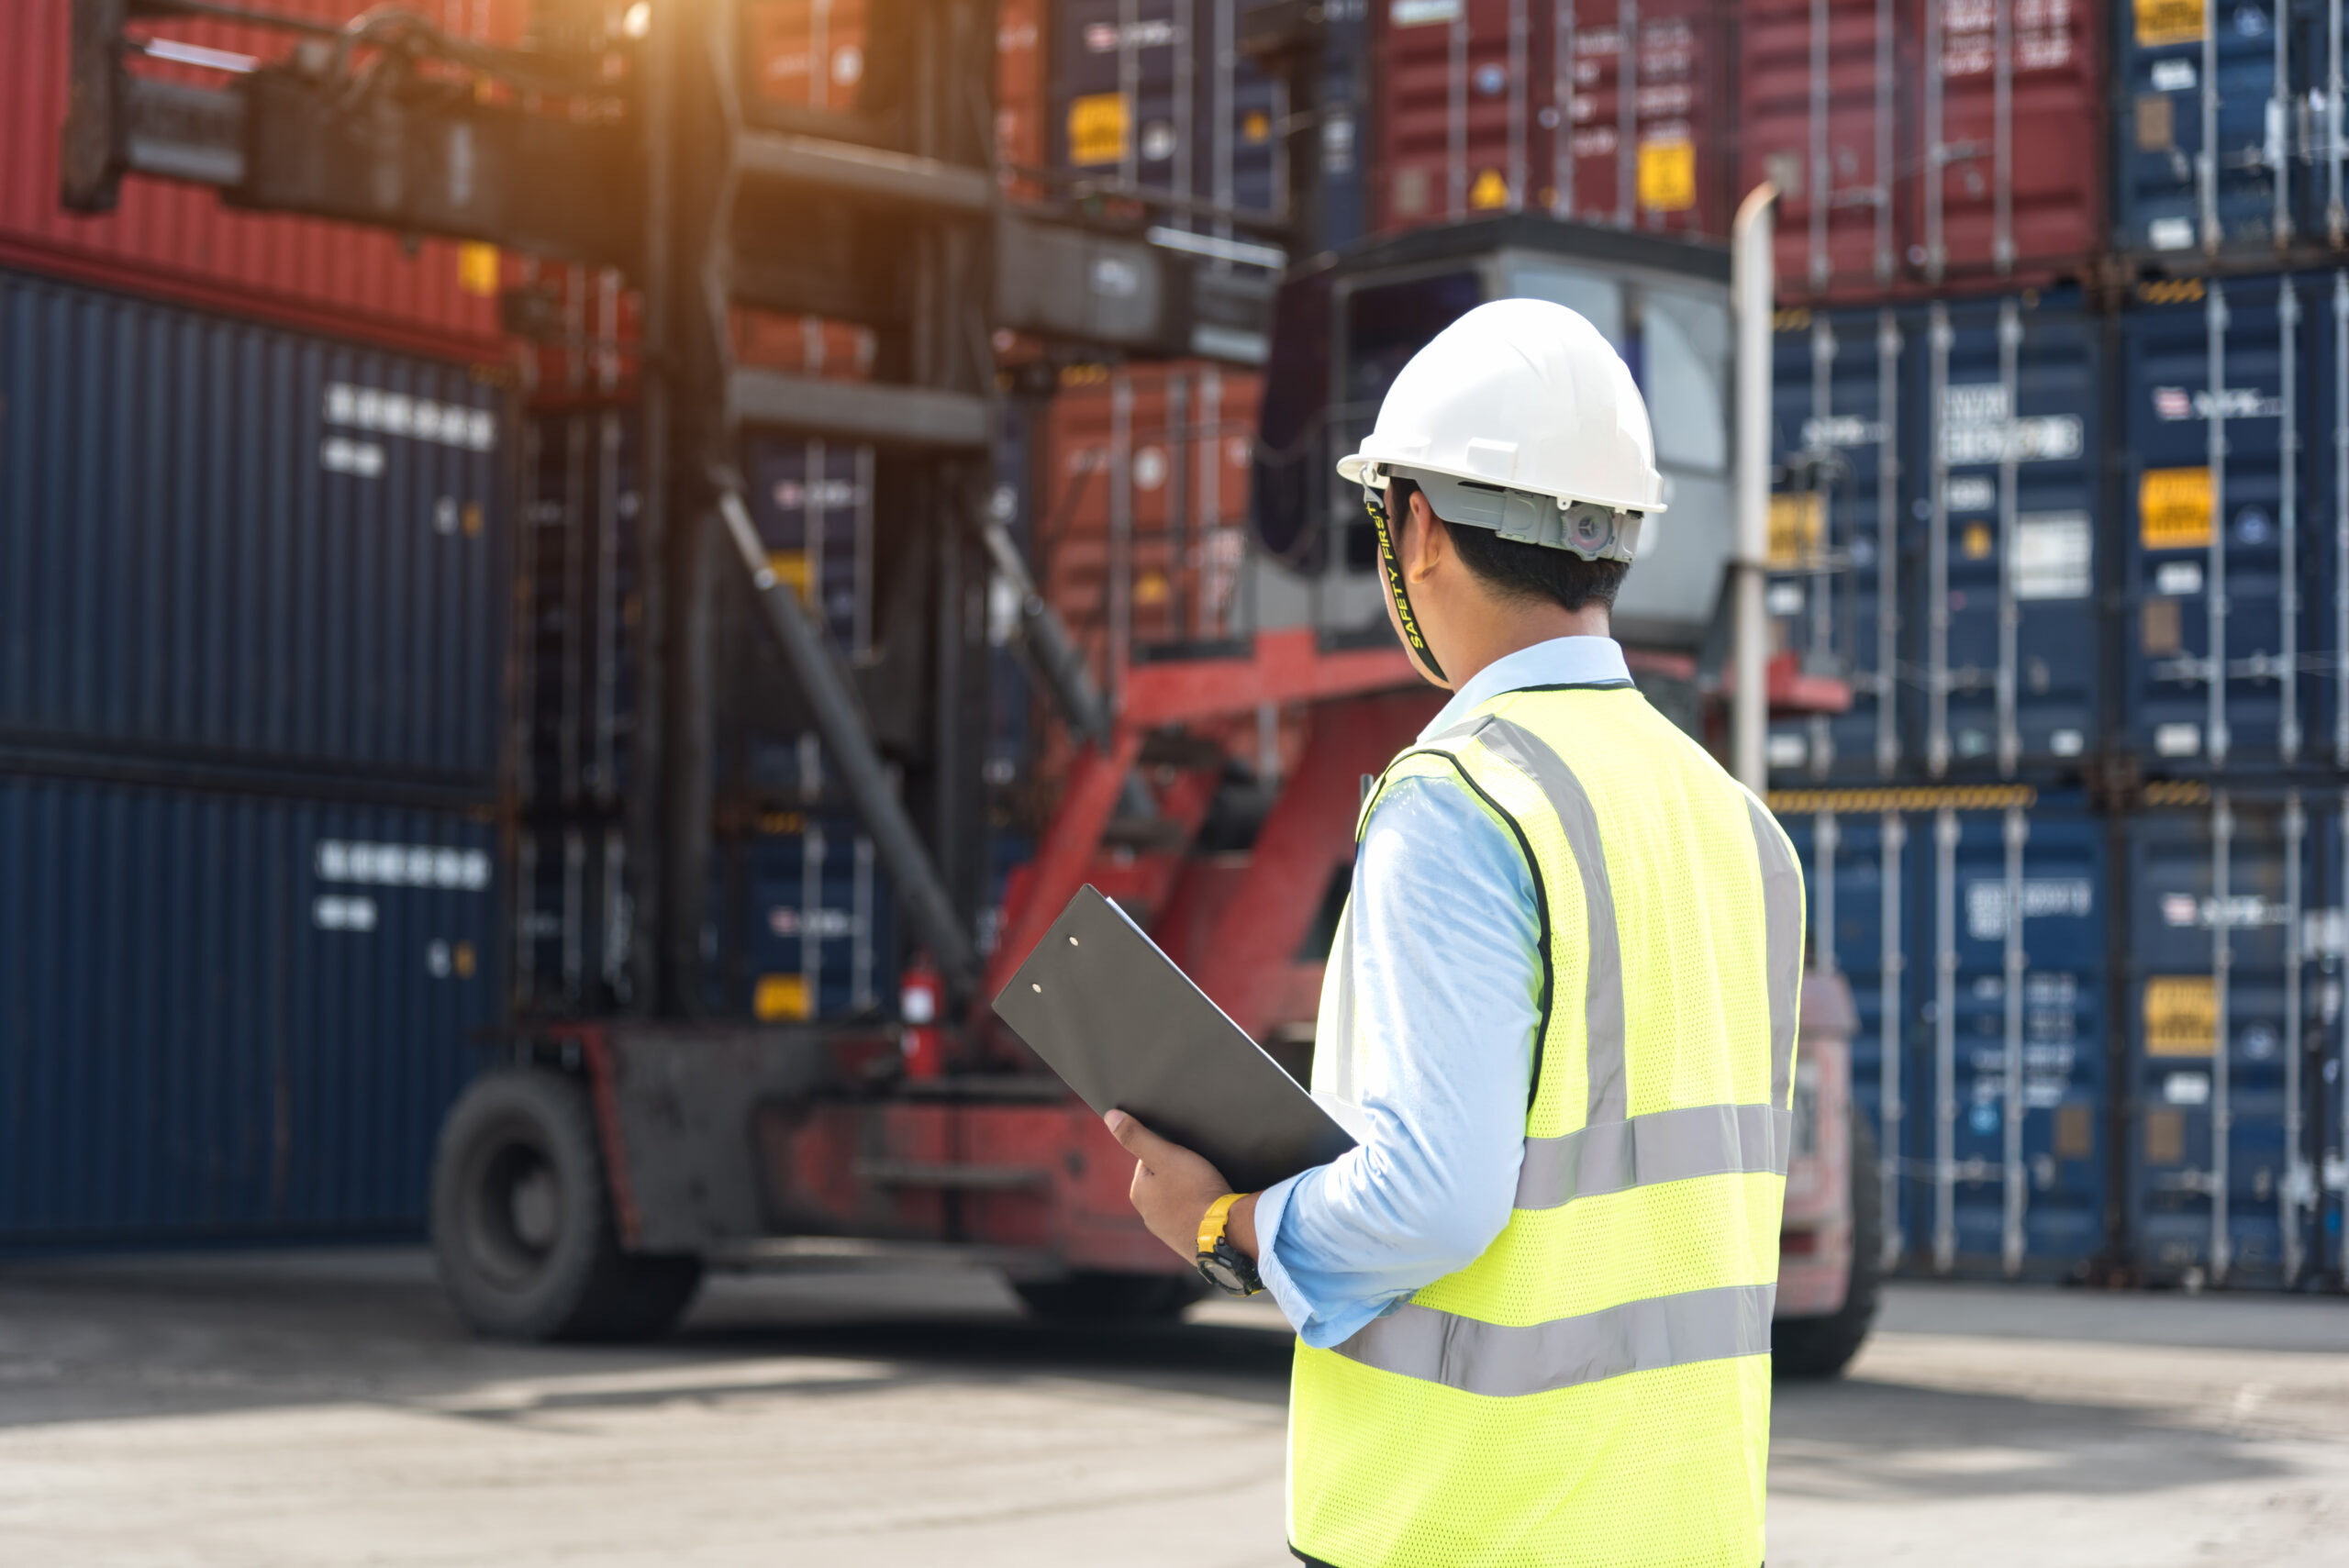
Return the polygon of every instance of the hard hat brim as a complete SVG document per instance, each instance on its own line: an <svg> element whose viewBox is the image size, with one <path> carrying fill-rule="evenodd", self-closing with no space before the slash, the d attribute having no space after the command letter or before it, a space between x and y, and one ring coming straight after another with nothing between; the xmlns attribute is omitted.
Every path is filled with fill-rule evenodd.
<svg viewBox="0 0 2349 1568"><path fill-rule="evenodd" d="M1366 450L1358 450L1339 460L1336 466L1340 477L1349 483L1364 483L1364 473L1375 466L1385 471L1415 470L1490 487L1496 483L1490 476L1413 460L1402 462L1381 458ZM1566 503L1593 504L1652 517L1663 515L1668 509L1661 499L1652 501L1578 493L1562 497ZM1553 494L1529 489L1528 494ZM1505 488L1526 489L1513 484Z"/></svg>

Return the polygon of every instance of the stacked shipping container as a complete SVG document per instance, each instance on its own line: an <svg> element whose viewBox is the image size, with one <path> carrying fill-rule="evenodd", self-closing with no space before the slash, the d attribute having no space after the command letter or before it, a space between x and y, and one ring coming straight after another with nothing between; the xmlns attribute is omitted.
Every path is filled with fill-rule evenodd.
<svg viewBox="0 0 2349 1568"><path fill-rule="evenodd" d="M2344 1132L2341 928L2349 888L2340 834L2349 547L2349 284L2327 205L2339 178L2328 17L2321 6L2039 5L1769 4L1744 6L1744 170L1781 184L1773 555L1790 570L1769 591L1782 646L1854 688L1849 712L1779 719L1769 740L1774 783L1811 873L1818 962L1849 974L1864 1015L1856 1079L1880 1120L1892 1257L1921 1269L2281 1285L2338 1262Z"/></svg>

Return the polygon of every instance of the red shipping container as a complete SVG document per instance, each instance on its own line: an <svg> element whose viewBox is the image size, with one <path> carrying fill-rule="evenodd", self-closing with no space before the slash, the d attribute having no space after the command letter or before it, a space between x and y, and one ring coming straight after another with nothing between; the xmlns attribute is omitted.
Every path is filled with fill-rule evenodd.
<svg viewBox="0 0 2349 1568"><path fill-rule="evenodd" d="M124 180L118 209L100 217L69 213L59 206L58 136L66 110L71 0L8 0L0 6L0 263L277 321L309 330L460 357L495 350L497 260L488 250L429 240L410 250L390 233L324 221L231 211L209 190L135 177ZM528 0L417 0L414 7L451 32L492 42L518 38ZM141 25L143 33L264 59L280 58L291 48L291 35L213 23L176 21ZM271 9L338 23L365 8L361 0L271 0ZM217 85L222 74L140 63L133 68Z"/></svg>
<svg viewBox="0 0 2349 1568"><path fill-rule="evenodd" d="M1247 492L1260 384L1258 375L1198 361L1118 368L1085 367L1068 372L1044 418L1033 514L1033 550L1043 591L1106 683L1113 667L1130 662L1136 647L1218 639L1234 631L1235 597L1247 524Z"/></svg>
<svg viewBox="0 0 2349 1568"><path fill-rule="evenodd" d="M793 107L842 113L853 109L865 67L865 7L863 0L745 0L741 11L752 93L765 101Z"/></svg>
<svg viewBox="0 0 2349 1568"><path fill-rule="evenodd" d="M1744 186L1770 177L1782 187L1776 256L1781 297L1829 301L1956 287L2008 288L2079 275L2102 248L2106 232L2105 12L2082 0L1743 0L1742 36Z"/></svg>
<svg viewBox="0 0 2349 1568"><path fill-rule="evenodd" d="M999 0L997 12L996 101L996 156L1005 166L1041 168L1047 162L1047 77L1042 43L1043 19L1042 0ZM1007 188L1016 196L1033 198L1043 194L1036 183L1007 176Z"/></svg>
<svg viewBox="0 0 2349 1568"><path fill-rule="evenodd" d="M1524 0L1385 0L1375 38L1376 225L1384 233L1496 210L1539 210L1594 222L1693 234L1723 235L1733 206L1729 125L1730 17L1723 0L1556 0L1545 13Z"/></svg>

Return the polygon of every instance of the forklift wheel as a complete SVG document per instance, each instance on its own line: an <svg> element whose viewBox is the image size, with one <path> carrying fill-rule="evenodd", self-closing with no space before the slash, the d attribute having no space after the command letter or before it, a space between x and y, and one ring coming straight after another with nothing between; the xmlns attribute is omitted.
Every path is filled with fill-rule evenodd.
<svg viewBox="0 0 2349 1568"><path fill-rule="evenodd" d="M1864 1345L1877 1308L1883 1243L1883 1220L1876 1141L1872 1129L1854 1108L1851 1121L1851 1162L1853 1230L1853 1257L1845 1300L1839 1311L1823 1317L1777 1319L1773 1326L1773 1368L1777 1377L1804 1380L1830 1379L1840 1375Z"/></svg>
<svg viewBox="0 0 2349 1568"><path fill-rule="evenodd" d="M1173 1320L1207 1292L1205 1282L1194 1275L1079 1272L1054 1280L1013 1281L1015 1291L1036 1316L1065 1323L1140 1323Z"/></svg>
<svg viewBox="0 0 2349 1568"><path fill-rule="evenodd" d="M433 1172L432 1235L440 1279L462 1315L482 1333L521 1340L630 1340L655 1337L672 1325L693 1299L703 1272L699 1257L632 1254L621 1251L609 1207L599 1146L587 1096L581 1084L551 1071L504 1070L481 1077L460 1097L444 1124Z"/></svg>

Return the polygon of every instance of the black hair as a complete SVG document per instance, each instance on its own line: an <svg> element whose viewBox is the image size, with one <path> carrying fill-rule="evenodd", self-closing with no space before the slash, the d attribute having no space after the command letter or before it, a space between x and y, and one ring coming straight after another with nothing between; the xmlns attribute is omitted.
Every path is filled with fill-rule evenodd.
<svg viewBox="0 0 2349 1568"><path fill-rule="evenodd" d="M1630 565L1624 562L1586 559L1566 550L1504 539L1492 529L1442 521L1453 545L1470 572L1504 598L1520 601L1551 601L1570 611L1579 611L1594 602L1610 608ZM1398 477L1390 480L1388 501L1398 534L1412 495L1420 491L1415 482Z"/></svg>

